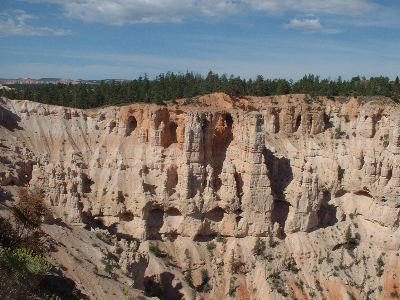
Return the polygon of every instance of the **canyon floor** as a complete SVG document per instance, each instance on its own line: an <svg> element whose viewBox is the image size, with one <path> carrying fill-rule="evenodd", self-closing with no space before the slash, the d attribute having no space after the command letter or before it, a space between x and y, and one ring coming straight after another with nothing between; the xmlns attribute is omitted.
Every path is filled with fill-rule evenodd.
<svg viewBox="0 0 400 300"><path fill-rule="evenodd" d="M189 99L183 99L162 105L140 104L84 110L47 105L28 101L0 98L0 215L4 215L17 199L17 191L22 187L44 191L46 202L54 217L41 227L54 244L47 257L71 285L89 299L315 299L400 299L400 106L387 97L312 97L308 95L293 95L237 98L218 93Z"/></svg>

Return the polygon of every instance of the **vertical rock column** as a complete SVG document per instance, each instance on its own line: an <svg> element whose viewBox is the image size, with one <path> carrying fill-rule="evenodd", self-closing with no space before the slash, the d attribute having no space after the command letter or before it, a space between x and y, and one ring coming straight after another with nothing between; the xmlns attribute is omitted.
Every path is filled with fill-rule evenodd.
<svg viewBox="0 0 400 300"><path fill-rule="evenodd" d="M400 158L400 111L395 111L391 116L390 122L389 145L389 149L392 154L391 161L393 167L392 172L391 186L397 195L400 195L400 162L399 164Z"/></svg>
<svg viewBox="0 0 400 300"><path fill-rule="evenodd" d="M244 216L247 220L248 228L248 235L261 236L266 236L270 227L270 223L273 200L271 192L270 182L267 173L267 168L264 161L263 152L265 145L265 132L263 116L258 113L253 113L241 119L246 122L242 129L238 140L239 156L241 161L237 161L238 167L244 182L243 189L242 208L244 212Z"/></svg>
<svg viewBox="0 0 400 300"><path fill-rule="evenodd" d="M201 116L197 113L189 113L186 118L185 129L184 157L183 164L181 169L182 173L180 184L181 188L181 194L184 199L189 199L194 197L201 189L204 176L204 168L203 164L204 158L204 135L201 124Z"/></svg>

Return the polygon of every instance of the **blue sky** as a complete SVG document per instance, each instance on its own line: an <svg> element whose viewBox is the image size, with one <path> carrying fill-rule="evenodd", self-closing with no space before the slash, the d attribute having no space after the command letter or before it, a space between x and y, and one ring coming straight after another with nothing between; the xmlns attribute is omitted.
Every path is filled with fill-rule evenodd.
<svg viewBox="0 0 400 300"><path fill-rule="evenodd" d="M268 78L298 79L308 72L335 79L339 74L345 78L357 75L373 76L382 75L393 77L400 75L400 2L396 0L162 0L0 0L0 78L32 77L56 77L77 79L134 78L145 73L151 76L166 71L183 72L187 70L204 73L211 69L216 72L251 77L260 74Z"/></svg>

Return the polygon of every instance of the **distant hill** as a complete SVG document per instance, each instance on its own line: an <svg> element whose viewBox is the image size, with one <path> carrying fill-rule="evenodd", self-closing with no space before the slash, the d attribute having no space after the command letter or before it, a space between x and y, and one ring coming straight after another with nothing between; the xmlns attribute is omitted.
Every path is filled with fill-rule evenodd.
<svg viewBox="0 0 400 300"><path fill-rule="evenodd" d="M6 85L21 84L59 84L57 83L66 84L78 84L83 82L85 81L79 80L74 80L58 78L42 78L38 79L24 78L19 78L17 79L0 79L0 84Z"/></svg>
<svg viewBox="0 0 400 300"><path fill-rule="evenodd" d="M21 84L30 84L34 85L39 84L77 84L81 83L86 84L100 84L101 82L110 83L114 81L117 82L126 82L130 80L122 79L113 79L91 80L83 80L81 79L75 80L59 78L44 78L36 79L26 78L10 79L4 78L0 78L0 84L6 85Z"/></svg>
<svg viewBox="0 0 400 300"><path fill-rule="evenodd" d="M59 81L64 79L60 78L41 78L37 80L40 81L49 81L47 82L55 81Z"/></svg>

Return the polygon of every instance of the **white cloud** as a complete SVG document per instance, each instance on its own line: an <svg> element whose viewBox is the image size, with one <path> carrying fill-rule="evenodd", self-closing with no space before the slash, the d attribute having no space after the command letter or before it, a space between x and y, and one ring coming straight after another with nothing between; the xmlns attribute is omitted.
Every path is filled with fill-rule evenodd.
<svg viewBox="0 0 400 300"><path fill-rule="evenodd" d="M318 31L322 30L322 27L319 18L312 18L302 19L294 18L288 23L283 26L287 29L291 29L305 31Z"/></svg>
<svg viewBox="0 0 400 300"><path fill-rule="evenodd" d="M58 29L60 28L39 27L26 24L26 20L35 19L35 16L28 14L22 10L13 10L9 11L0 13L0 37L13 36L48 36L53 35L58 36L62 36L71 34L70 30Z"/></svg>
<svg viewBox="0 0 400 300"><path fill-rule="evenodd" d="M51 3L61 5L64 9L66 16L90 22L96 22L117 25L139 23L174 22L180 22L191 17L201 17L206 16L210 17L233 13L238 11L240 5L240 1L230 0L111 0L72 0L68 1L60 0L26 0L35 3Z"/></svg>
<svg viewBox="0 0 400 300"><path fill-rule="evenodd" d="M363 14L372 10L376 5L370 0L67 0L24 0L36 3L40 2L57 4L62 6L66 16L90 22L97 22L116 25L139 23L162 22L179 22L186 19L206 16L210 17L227 15L240 12L262 11L266 13L272 14L289 12L321 14L348 15L356 15Z"/></svg>
<svg viewBox="0 0 400 300"><path fill-rule="evenodd" d="M248 0L248 1L253 9L260 10L268 12L277 13L290 11L306 13L325 14L348 15L356 15L363 14L370 11L378 6L369 0Z"/></svg>

